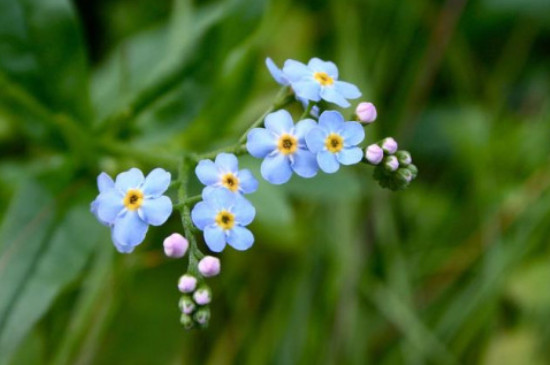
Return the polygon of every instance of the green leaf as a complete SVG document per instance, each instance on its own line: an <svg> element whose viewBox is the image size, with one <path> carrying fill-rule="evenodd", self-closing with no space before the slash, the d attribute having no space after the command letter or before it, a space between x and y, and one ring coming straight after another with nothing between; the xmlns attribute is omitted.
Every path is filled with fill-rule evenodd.
<svg viewBox="0 0 550 365"><path fill-rule="evenodd" d="M1 287L4 294L4 288L16 287L17 291L11 290L10 305L4 317L0 329L0 362L8 359L35 323L44 315L55 298L63 288L77 278L87 261L94 247L99 239L107 239L103 233L108 232L91 217L88 207L80 205L70 209L57 228L50 237L46 236L38 245L39 249L34 251L31 265L25 274L16 281L6 283L2 279ZM21 262L21 258L17 257L12 263Z"/></svg>
<svg viewBox="0 0 550 365"><path fill-rule="evenodd" d="M64 112L80 119L88 119L90 110L89 99L88 75L85 51L79 25L70 2L66 0L11 0L0 2L0 73L4 73L12 82L20 84L26 91L55 112Z"/></svg>

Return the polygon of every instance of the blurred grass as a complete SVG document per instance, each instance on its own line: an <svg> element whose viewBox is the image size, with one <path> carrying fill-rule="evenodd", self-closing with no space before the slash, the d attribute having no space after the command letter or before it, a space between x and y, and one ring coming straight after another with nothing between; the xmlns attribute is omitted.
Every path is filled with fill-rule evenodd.
<svg viewBox="0 0 550 365"><path fill-rule="evenodd" d="M282 364L541 364L550 363L550 300L546 288L550 273L550 142L550 5L544 0L305 1L133 1L0 0L0 364L109 364L113 363ZM365 99L376 103L380 119L366 132L369 144L387 135L398 136L402 147L411 151L421 174L409 190L395 194L377 188L367 167L348 168L333 176L322 175L313 180L294 179L280 188L264 183L251 198L257 209L255 248L243 253L229 250L222 255L223 275L210 281L214 294L212 323L207 331L185 332L178 323L176 282L185 265L162 257L162 237L181 229L176 215L164 226L150 231L145 242L130 256L116 255L106 232L85 210L94 193L95 177L101 169L113 173L135 165L148 170L167 154L185 150L205 151L231 143L267 106L278 89L263 64L267 55L280 64L288 57L305 61L314 55L337 62L343 79L359 84ZM119 150L146 150L147 160L104 152L96 142L115 143ZM258 173L258 161L246 157L241 163Z"/></svg>

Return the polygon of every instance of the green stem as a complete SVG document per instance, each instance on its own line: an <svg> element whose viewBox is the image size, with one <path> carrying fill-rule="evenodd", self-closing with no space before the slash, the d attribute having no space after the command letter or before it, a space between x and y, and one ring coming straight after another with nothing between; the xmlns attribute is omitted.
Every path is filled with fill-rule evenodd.
<svg viewBox="0 0 550 365"><path fill-rule="evenodd" d="M179 164L178 173L181 183L178 190L178 199L180 206L179 211L180 209L181 219L185 236L190 244L188 272L197 277L201 277L201 276L198 270L198 262L204 255L198 247L197 242L193 233L193 225L190 213L190 205L187 201L196 198L192 197L188 198L187 193L189 166L187 159L184 157Z"/></svg>
<svg viewBox="0 0 550 365"><path fill-rule="evenodd" d="M174 208L179 209L183 208L184 205L188 205L190 206L195 204L201 200L202 200L202 195L199 194L199 195L192 196L187 198L182 202L177 202L179 203L174 204Z"/></svg>
<svg viewBox="0 0 550 365"><path fill-rule="evenodd" d="M310 113L312 109L315 104L314 103L310 101L305 109L303 113L300 117L299 120L302 120L308 117L309 117Z"/></svg>

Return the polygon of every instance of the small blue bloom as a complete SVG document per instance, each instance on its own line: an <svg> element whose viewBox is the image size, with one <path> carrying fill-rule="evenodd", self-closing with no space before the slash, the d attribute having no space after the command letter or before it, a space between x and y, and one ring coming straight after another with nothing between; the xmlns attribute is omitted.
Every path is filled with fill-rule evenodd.
<svg viewBox="0 0 550 365"><path fill-rule="evenodd" d="M306 138L307 145L311 152L316 153L316 159L321 169L327 173L333 173L338 170L340 164L346 165L350 165L360 162L363 156L362 150L357 145L364 140L364 130L360 123L354 122L345 122L342 114L336 111L324 111L320 117L318 127L314 128L307 133Z"/></svg>
<svg viewBox="0 0 550 365"><path fill-rule="evenodd" d="M254 239L253 235L245 226L249 225L253 220L255 215L255 209L250 202L241 195L232 193L228 189L218 188L216 189L205 189L202 194L203 200L195 205L191 213L191 217L193 222L198 228L204 232L204 238L210 250L214 252L221 252L225 248L226 243L238 250L245 250L249 248L253 245Z"/></svg>
<svg viewBox="0 0 550 365"><path fill-rule="evenodd" d="M264 159L261 166L261 174L267 181L273 184L282 184L288 181L292 175L293 171L300 176L306 178L310 178L316 175L318 167L315 157L307 148L305 141L306 134L317 125L314 120L308 119L302 120L295 125L289 112L285 110L280 110L266 116L265 121L265 128L254 128L248 133L246 146L249 153L255 157Z"/></svg>
<svg viewBox="0 0 550 365"><path fill-rule="evenodd" d="M216 156L215 162L208 160L201 160L196 167L195 172L200 181L209 188L226 188L232 192L238 192L244 194L252 193L258 189L258 182L248 169L238 170L238 158L233 154L225 153L221 153Z"/></svg>
<svg viewBox="0 0 550 365"><path fill-rule="evenodd" d="M172 211L172 202L167 196L162 195L168 188L171 178L170 173L160 168L152 170L145 179L140 169L133 168L118 175L115 182L106 174L102 173L98 178L98 185L100 193L92 204L91 209L101 223L111 227L112 238L115 246L119 252L124 253L132 252L135 246L141 243L144 239L149 225L160 226L167 220Z"/></svg>
<svg viewBox="0 0 550 365"><path fill-rule="evenodd" d="M335 64L331 62L326 62L316 58L312 58L307 65L294 60L286 60L281 74L288 80L297 97L317 102L322 99L336 104L342 107L347 107L351 104L346 99L354 99L360 97L361 93L357 87L350 83L338 80L338 70Z"/></svg>
<svg viewBox="0 0 550 365"><path fill-rule="evenodd" d="M281 69L276 66L272 59L268 57L265 62L268 69L271 74L277 83L278 83L283 86L286 86L290 84L290 82L286 76Z"/></svg>

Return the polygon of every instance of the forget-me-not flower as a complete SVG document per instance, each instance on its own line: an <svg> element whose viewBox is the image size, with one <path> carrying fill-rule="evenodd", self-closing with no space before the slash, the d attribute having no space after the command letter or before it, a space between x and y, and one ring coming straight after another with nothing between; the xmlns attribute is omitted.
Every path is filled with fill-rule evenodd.
<svg viewBox="0 0 550 365"><path fill-rule="evenodd" d="M167 196L162 195L167 189L170 183L171 177L170 173L160 168L153 169L146 178L140 170L135 168L119 174L113 185L111 179L101 175L98 179L100 193L92 205L92 210L100 222L111 227L113 243L120 253L128 253L133 251L134 247L141 243L144 239L149 225L157 226L163 224L168 218L172 211L172 202Z"/></svg>
<svg viewBox="0 0 550 365"><path fill-rule="evenodd" d="M297 61L289 59L285 63L281 74L288 80L297 97L317 102L322 99L336 104L342 107L347 107L351 104L346 99L354 99L360 97L361 93L357 87L350 83L338 80L338 70L336 66L333 62L327 62L317 58L312 58L307 65Z"/></svg>
<svg viewBox="0 0 550 365"><path fill-rule="evenodd" d="M202 195L203 200L195 205L191 213L192 220L196 227L203 231L206 243L211 251L216 252L221 252L227 244L238 250L245 250L251 247L254 241L253 235L245 226L249 225L253 220L255 215L255 209L252 204L241 195L232 193L228 189L216 189L204 190Z"/></svg>
<svg viewBox="0 0 550 365"><path fill-rule="evenodd" d="M285 110L280 110L276 112L268 114L265 119L265 128L254 128L248 133L246 146L249 153L255 157L264 159L261 165L261 174L267 181L273 184L282 184L288 181L292 175L293 171L301 177L309 178L316 175L318 167L315 157L307 148L305 141L305 135L317 125L314 120L308 119L302 120L295 125L289 112Z"/></svg>
<svg viewBox="0 0 550 365"><path fill-rule="evenodd" d="M327 173L333 173L338 170L340 164L349 165L357 163L362 159L363 155L362 150L357 146L364 138L364 128L357 122L345 122L342 114L336 111L326 111L321 114L318 126L312 129L306 136L306 143L311 152L315 153L320 169Z"/></svg>
<svg viewBox="0 0 550 365"><path fill-rule="evenodd" d="M111 177L107 173L103 172L97 177L97 184L100 194L114 187L115 183ZM99 217L97 213L98 205L98 199L96 198L91 204L90 210L102 225L110 226L110 224Z"/></svg>
<svg viewBox="0 0 550 365"><path fill-rule="evenodd" d="M248 169L238 170L238 158L234 154L224 153L219 153L216 157L214 162L210 160L201 160L196 167L195 172L200 182L210 188L226 188L232 192L238 192L244 194L252 193L258 189L258 182Z"/></svg>

